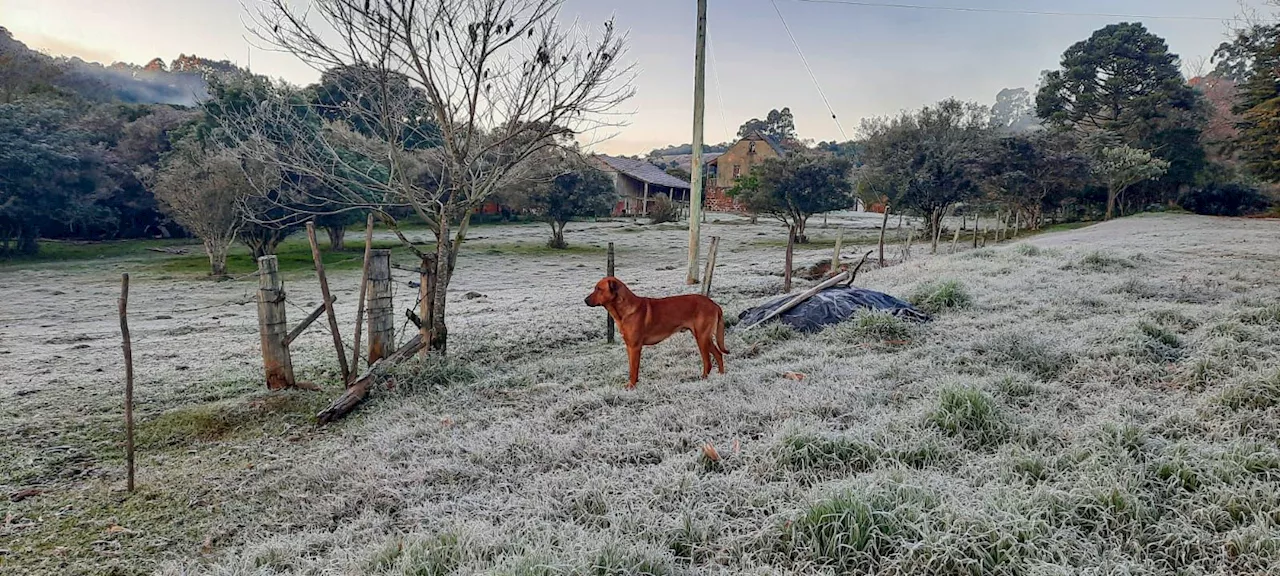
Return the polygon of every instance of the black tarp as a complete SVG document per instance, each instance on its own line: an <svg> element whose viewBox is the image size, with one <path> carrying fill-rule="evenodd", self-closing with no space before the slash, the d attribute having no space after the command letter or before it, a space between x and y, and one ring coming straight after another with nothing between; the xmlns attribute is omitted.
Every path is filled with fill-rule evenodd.
<svg viewBox="0 0 1280 576"><path fill-rule="evenodd" d="M924 322L931 320L929 315L917 309L908 303L883 293L851 286L847 287L835 286L824 290L770 321L780 321L801 332L817 332L826 326L848 320L862 310L876 310L886 312L905 320ZM795 297L791 294L774 299L760 306L743 311L739 316L739 326L750 326Z"/></svg>

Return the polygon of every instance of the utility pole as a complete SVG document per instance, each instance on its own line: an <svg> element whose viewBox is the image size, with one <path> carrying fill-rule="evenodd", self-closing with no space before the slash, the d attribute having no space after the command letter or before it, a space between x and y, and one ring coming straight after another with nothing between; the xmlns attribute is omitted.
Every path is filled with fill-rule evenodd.
<svg viewBox="0 0 1280 576"><path fill-rule="evenodd" d="M705 55L707 0L697 0L697 27L694 86L694 117L693 122L691 186L689 221L689 245L687 279L687 284L697 284L701 214L704 183L703 178L702 153L704 134L705 88Z"/></svg>

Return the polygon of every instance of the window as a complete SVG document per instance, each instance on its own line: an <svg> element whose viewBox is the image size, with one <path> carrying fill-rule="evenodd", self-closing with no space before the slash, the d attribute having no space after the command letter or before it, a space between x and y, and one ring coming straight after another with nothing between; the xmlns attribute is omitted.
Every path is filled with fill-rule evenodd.
<svg viewBox="0 0 1280 576"><path fill-rule="evenodd" d="M734 164L733 167L733 178L736 179L740 177L741 173L741 166L738 164Z"/></svg>
<svg viewBox="0 0 1280 576"><path fill-rule="evenodd" d="M749 153L751 154L755 154L756 152L756 143L755 141L751 141L750 143L749 141Z"/></svg>

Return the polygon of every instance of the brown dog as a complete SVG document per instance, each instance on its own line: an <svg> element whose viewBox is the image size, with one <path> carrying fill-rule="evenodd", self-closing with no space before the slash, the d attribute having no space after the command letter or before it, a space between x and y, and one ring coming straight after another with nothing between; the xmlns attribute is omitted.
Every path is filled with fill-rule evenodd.
<svg viewBox="0 0 1280 576"><path fill-rule="evenodd" d="M634 388L638 380L641 350L644 345L656 345L678 331L691 331L699 348L703 365L702 377L706 379L711 369L711 358L713 354L721 374L725 372L724 354L729 353L724 344L724 325L722 308L708 297L696 294L659 298L648 298L637 296L621 281L614 277L606 277L598 282L594 290L584 301L591 307L604 306L617 325L627 348L630 367L628 389Z"/></svg>

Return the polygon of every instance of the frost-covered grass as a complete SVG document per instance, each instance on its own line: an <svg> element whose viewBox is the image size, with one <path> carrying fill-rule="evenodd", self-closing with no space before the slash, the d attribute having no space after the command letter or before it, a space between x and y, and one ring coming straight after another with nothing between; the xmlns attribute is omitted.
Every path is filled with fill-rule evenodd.
<svg viewBox="0 0 1280 576"><path fill-rule="evenodd" d="M92 270L43 267L0 270L0 398L0 573L31 574L833 574L1266 574L1280 569L1280 232L1275 221L1160 216L1127 219L947 256L923 256L883 270L864 267L857 284L933 304L935 321L920 326L872 313L811 336L768 325L728 337L728 373L702 381L695 346L685 334L645 351L639 389L625 392L626 362L622 346L604 344L604 316L581 301L603 270L600 246L616 242L619 276L645 295L685 294L682 231L621 221L571 226L568 241L583 248L561 254L512 248L543 242L543 226L483 227L461 261L450 302L450 359L417 361L395 372L392 384L348 421L317 429L306 418L337 393L330 340L318 326L299 339L294 354L301 378L325 385L325 394L262 392L255 331L254 284L196 282L140 273L131 300L139 416L139 493L125 496L119 443L120 355L114 304L119 273L135 261L113 259ZM713 296L731 316L778 293L783 252L760 241L786 238L782 227L721 217L703 229L722 238ZM336 271L331 278L347 337L353 316L357 273ZM286 278L293 318L319 301L313 278L298 272ZM851 215L808 233L826 247L837 222L852 230L875 229L875 215ZM830 257L830 248L799 248L797 267ZM397 307L411 306L414 291L398 285ZM27 488L44 492L13 503L7 497ZM845 258L869 248L854 242Z"/></svg>

